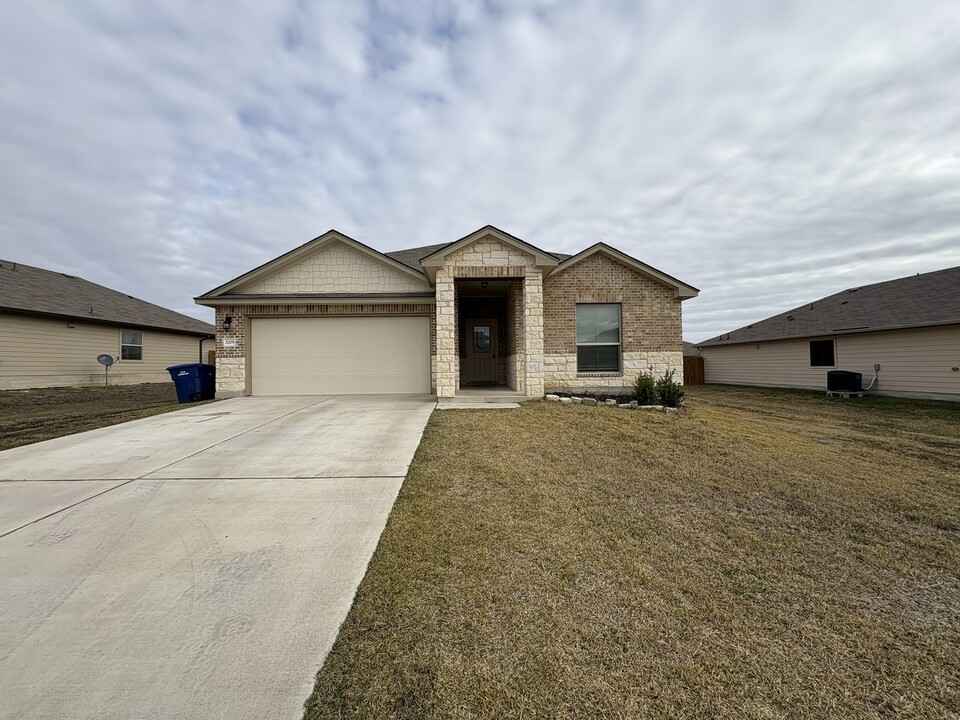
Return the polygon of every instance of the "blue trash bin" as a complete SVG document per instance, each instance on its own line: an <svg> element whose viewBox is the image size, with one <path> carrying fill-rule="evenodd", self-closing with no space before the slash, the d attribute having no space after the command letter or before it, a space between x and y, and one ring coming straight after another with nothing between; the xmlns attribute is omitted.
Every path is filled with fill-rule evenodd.
<svg viewBox="0 0 960 720"><path fill-rule="evenodd" d="M186 403L215 398L215 366L201 363L191 363L172 366L167 368L176 386L177 395L179 403Z"/></svg>

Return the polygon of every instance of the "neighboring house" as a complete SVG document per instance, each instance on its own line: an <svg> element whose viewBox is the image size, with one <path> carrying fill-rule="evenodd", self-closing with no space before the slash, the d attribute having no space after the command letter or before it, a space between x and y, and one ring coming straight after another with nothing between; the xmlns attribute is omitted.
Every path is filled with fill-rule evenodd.
<svg viewBox="0 0 960 720"><path fill-rule="evenodd" d="M99 384L104 382L104 368L97 360L97 355L106 354L118 359L109 371L110 383L127 384L170 381L167 366L197 361L213 348L214 326L73 276L0 259L0 389L10 389Z"/></svg>
<svg viewBox="0 0 960 720"><path fill-rule="evenodd" d="M702 356L702 352L699 347L692 343L685 341L684 340L682 344L683 348L683 357L698 357Z"/></svg>
<svg viewBox="0 0 960 720"><path fill-rule="evenodd" d="M705 366L706 382L825 389L827 371L836 369L862 373L865 387L875 378L874 364L880 365L875 390L880 394L953 400L960 400L960 267L957 267L849 289L701 343Z"/></svg>
<svg viewBox="0 0 960 720"><path fill-rule="evenodd" d="M503 385L531 397L542 396L546 387L631 385L640 371L682 370L681 302L699 291L601 242L571 256L547 252L488 225L452 243L381 253L333 230L195 299L199 304L217 308L217 394L429 393L451 398L463 386Z"/></svg>

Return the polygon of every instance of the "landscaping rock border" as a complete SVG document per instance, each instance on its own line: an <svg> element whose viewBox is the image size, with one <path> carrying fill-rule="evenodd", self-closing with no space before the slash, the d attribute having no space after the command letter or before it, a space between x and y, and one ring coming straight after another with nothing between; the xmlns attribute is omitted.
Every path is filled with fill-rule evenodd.
<svg viewBox="0 0 960 720"><path fill-rule="evenodd" d="M662 412L670 414L687 415L687 408L681 405L679 408L660 405L639 405L638 401L621 402L617 399L608 397L604 398L584 397L557 392L544 395L545 401L556 402L566 405L577 404L588 406L599 406L619 407L620 409ZM624 398L621 393L620 399Z"/></svg>

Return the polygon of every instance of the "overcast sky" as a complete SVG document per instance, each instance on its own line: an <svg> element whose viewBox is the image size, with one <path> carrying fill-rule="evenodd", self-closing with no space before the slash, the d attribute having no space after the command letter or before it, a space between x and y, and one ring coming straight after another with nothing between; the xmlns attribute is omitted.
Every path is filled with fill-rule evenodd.
<svg viewBox="0 0 960 720"><path fill-rule="evenodd" d="M489 222L547 250L572 253L601 240L701 289L701 297L684 303L684 337L696 342L847 287L960 264L960 3L955 0L751 2L363 2L254 0L161 2L4 0L0 13L0 257L71 273L206 320L212 316L191 298L332 228L383 251L453 240Z"/></svg>

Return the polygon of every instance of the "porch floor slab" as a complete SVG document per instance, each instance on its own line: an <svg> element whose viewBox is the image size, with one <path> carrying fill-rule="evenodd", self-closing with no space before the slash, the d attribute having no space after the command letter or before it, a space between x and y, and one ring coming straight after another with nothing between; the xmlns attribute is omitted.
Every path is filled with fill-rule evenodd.
<svg viewBox="0 0 960 720"><path fill-rule="evenodd" d="M478 387L463 387L459 389L454 397L442 397L437 399L440 404L464 402L473 403L518 403L533 399L520 392L504 387L486 386Z"/></svg>
<svg viewBox="0 0 960 720"><path fill-rule="evenodd" d="M436 410L493 410L516 409L520 407L519 403L513 402L477 402L460 400L457 398L449 398L450 402L442 403L438 403Z"/></svg>

